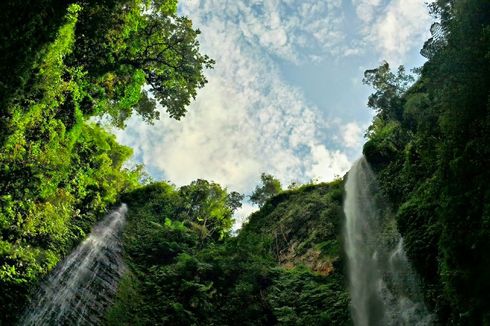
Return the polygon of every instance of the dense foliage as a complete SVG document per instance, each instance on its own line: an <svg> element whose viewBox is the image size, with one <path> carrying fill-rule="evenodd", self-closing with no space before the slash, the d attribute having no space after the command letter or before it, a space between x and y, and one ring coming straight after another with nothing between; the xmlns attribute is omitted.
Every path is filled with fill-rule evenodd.
<svg viewBox="0 0 490 326"><path fill-rule="evenodd" d="M275 325L350 325L341 246L342 183L299 186L284 192L278 180L265 173L250 199L261 207L236 236L231 236L232 217L244 196L202 179L180 188L161 182L141 187L142 167L127 170L125 163L133 151L121 145L97 121L107 121L120 128L134 112L149 123L159 118L157 103L173 118L180 119L199 88L207 82L202 71L214 62L199 52L198 33L189 19L177 15L177 0L47 0L29 1L11 0L0 3L0 147L0 324L12 324L20 313L29 292L83 238L102 215L121 198L129 204L128 224L123 238L128 271L121 282L115 304L107 314L107 323L115 325ZM442 325L490 325L490 256L490 114L489 110L490 62L490 4L484 0L437 0L429 6L440 21L431 27L432 36L421 51L428 59L416 80L401 67L393 72L387 62L365 73L365 82L375 88L367 104L377 113L369 130L363 152L375 170L381 187L392 203L408 254L422 278L425 300Z"/></svg>
<svg viewBox="0 0 490 326"><path fill-rule="evenodd" d="M122 198L129 203L129 223L125 232L125 246L130 270L119 289L116 303L108 313L107 319L109 325L275 325L349 325L348 308L348 296L345 290L338 234L341 217L342 184L338 182L331 185L310 186L283 193L266 202L263 209L252 215L248 224L237 237L229 237L231 213L236 206L236 194L228 194L215 184L199 180L190 185L177 189L165 183L157 183L128 193ZM213 234L205 220L227 221L214 226L217 230Z"/></svg>
<svg viewBox="0 0 490 326"><path fill-rule="evenodd" d="M3 34L0 45L0 285L0 323L10 324L18 315L29 289L53 268L58 261L82 239L106 210L117 201L120 193L138 187L141 176L141 166L131 171L125 168L124 163L132 154L131 149L118 144L113 136L90 119L95 116L109 116L115 125L122 126L133 110L150 122L159 116L154 104L158 101L174 118L180 118L185 112L185 107L206 81L202 70L213 62L198 52L197 33L188 19L176 16L176 1L142 1L138 0L116 1L68 1L44 0L33 3L22 1L2 1L0 8ZM218 224L224 221L212 221Z"/></svg>
<svg viewBox="0 0 490 326"><path fill-rule="evenodd" d="M426 43L422 52L429 60L420 70L420 78L409 88L410 79L401 68L397 73L391 73L387 63L376 69L367 71L365 80L377 90L370 98L368 104L378 112L368 132L368 141L364 147L364 153L376 170L383 189L394 204L397 213L398 227L404 237L408 254L424 281L426 301L438 316L440 324L469 325L490 325L490 310L487 304L490 300L490 260L488 254L490 247L490 142L490 113L489 109L490 63L490 6L488 1L474 0L456 1L440 0L431 5L433 11L442 21L432 26L433 37Z"/></svg>
<svg viewBox="0 0 490 326"><path fill-rule="evenodd" d="M276 195L282 191L282 187L280 181L271 175L263 173L261 175L261 185L257 186L254 191L250 196L250 201L256 204L260 207L262 207L268 199L275 195Z"/></svg>

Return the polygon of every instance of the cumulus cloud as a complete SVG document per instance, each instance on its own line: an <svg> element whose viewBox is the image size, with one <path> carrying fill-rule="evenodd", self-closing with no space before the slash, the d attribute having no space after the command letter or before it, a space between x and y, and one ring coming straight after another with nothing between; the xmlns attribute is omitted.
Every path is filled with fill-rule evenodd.
<svg viewBox="0 0 490 326"><path fill-rule="evenodd" d="M380 56L390 62L396 65L404 63L407 53L414 48L420 47L429 36L429 27L431 22L431 18L428 12L427 6L423 1L417 0L394 0L380 6L380 0L354 0L353 2L356 7L356 11L359 17L364 23L364 27L363 32L366 43L374 46Z"/></svg>
<svg viewBox="0 0 490 326"><path fill-rule="evenodd" d="M179 122L166 118L156 122L156 126L147 126L135 118L129 122L127 130L119 135L120 140L131 145L137 145L135 154L141 158L145 164L164 173L166 177L178 184L185 184L199 177L214 180L242 192L250 192L262 171L274 174L285 184L298 179L305 181L314 178L329 180L348 169L349 165L346 156L339 152L331 152L318 139L323 139L326 131L321 128L316 110L307 106L299 92L282 82L276 73L269 71L269 65L265 62L254 62L246 56L241 56L237 50L233 57L243 64L231 74L217 71L209 76L209 85L200 93L196 102L192 104L188 116ZM242 85L241 80L251 80Z"/></svg>
<svg viewBox="0 0 490 326"><path fill-rule="evenodd" d="M363 139L362 134L362 130L360 126L359 126L357 122L350 122L345 125L342 131L342 140L346 147L351 148L355 148L359 147Z"/></svg>
<svg viewBox="0 0 490 326"><path fill-rule="evenodd" d="M379 0L354 0L357 14L364 27L362 34L346 40L344 14L341 0L271 0L265 1L251 0L220 1L216 0L187 0L181 2L179 11L193 20L195 26L202 30L201 39L202 50L216 60L215 69L207 72L209 82L189 108L187 116L179 122L162 115L162 119L153 126L146 125L137 118L130 119L126 130L117 132L118 140L135 148L135 157L145 163L149 170L157 172L178 185L186 184L198 178L216 181L232 190L250 193L259 181L261 172L273 173L285 186L292 181L304 182L313 179L327 181L344 174L350 167L350 154L357 149L362 141L359 123L342 124L334 119L327 123L316 107L308 102L301 91L286 82L278 68L278 58L298 64L314 60L326 62L325 58L339 56L354 56L365 52L363 48L374 45L384 57L399 57L404 55L421 34L420 17L422 4L415 0L395 0L387 5ZM238 225L255 208L247 203L237 214Z"/></svg>
<svg viewBox="0 0 490 326"><path fill-rule="evenodd" d="M180 10L191 18L202 31L201 45L204 51L217 61L215 69L208 72L209 83L200 91L196 100L190 107L187 116L181 121L171 120L162 113L162 120L156 122L154 126L147 126L136 118L130 120L126 130L118 133L118 140L135 148L135 155L153 171L158 171L178 185L186 184L197 178L204 178L218 182L232 189L249 194L258 182L261 172L272 173L286 185L293 180L306 181L316 178L327 181L346 171L350 165L347 156L338 150L329 149L323 140L328 139L330 130L326 128L316 108L307 104L301 92L284 82L273 58L274 54L287 57L300 45L294 35L303 35L320 40L329 33L319 28L314 29L318 36L306 31L315 23L309 16L340 5L340 1L332 1L319 5L311 1L280 1L256 2L250 6L244 1L228 2L204 0L184 2ZM300 13L299 17L288 17L283 11L287 5Z"/></svg>
<svg viewBox="0 0 490 326"><path fill-rule="evenodd" d="M367 23L371 22L374 18L377 11L381 3L381 0L353 0L353 4L354 4L357 16L364 22Z"/></svg>
<svg viewBox="0 0 490 326"><path fill-rule="evenodd" d="M295 63L333 53L338 54L344 37L342 30L342 0L334 0L321 1L313 0L271 0L265 1L251 0L220 1L214 0L194 0L181 2L180 11L193 17L197 25L201 26L216 18L226 21L225 29L231 28L237 30L245 42L259 45L270 54Z"/></svg>
<svg viewBox="0 0 490 326"><path fill-rule="evenodd" d="M309 169L309 175L313 175L313 179L320 180L331 180L340 176L348 170L350 166L350 162L345 154L339 151L330 151L324 146L319 144L311 147L312 151L311 163Z"/></svg>

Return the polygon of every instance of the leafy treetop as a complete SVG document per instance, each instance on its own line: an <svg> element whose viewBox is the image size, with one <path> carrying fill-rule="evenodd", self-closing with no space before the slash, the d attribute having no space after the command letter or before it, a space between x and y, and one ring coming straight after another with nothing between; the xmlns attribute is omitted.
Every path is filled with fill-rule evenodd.
<svg viewBox="0 0 490 326"><path fill-rule="evenodd" d="M250 198L251 201L256 204L260 207L262 207L268 199L282 191L282 187L280 181L276 178L271 175L266 174L262 172L261 179L262 185L256 187Z"/></svg>
<svg viewBox="0 0 490 326"><path fill-rule="evenodd" d="M90 85L87 89L84 109L86 114L109 114L116 126L123 127L126 119L135 111L149 123L160 117L156 107L157 102L167 111L172 118L179 119L185 115L187 106L197 93L197 89L203 87L207 81L202 70L212 67L214 61L199 52L199 43L197 39L200 31L193 28L191 20L186 17L176 16L176 1L154 1L132 0L115 3L108 0L94 3L84 9L81 13L77 27L77 37L74 51L68 62L74 65L80 65L87 70Z"/></svg>

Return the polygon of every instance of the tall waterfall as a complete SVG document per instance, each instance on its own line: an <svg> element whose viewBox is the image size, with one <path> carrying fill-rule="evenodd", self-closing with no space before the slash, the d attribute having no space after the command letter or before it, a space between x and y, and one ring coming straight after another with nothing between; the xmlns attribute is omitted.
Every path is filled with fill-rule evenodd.
<svg viewBox="0 0 490 326"><path fill-rule="evenodd" d="M377 188L375 177L367 161L363 157L354 164L348 175L345 187L346 193L344 208L346 218L345 235L345 245L348 261L348 270L349 274L352 318L356 326L391 325L432 325L431 317L424 304L417 277L410 264L403 248L403 239L397 230L396 222Z"/></svg>
<svg viewBox="0 0 490 326"><path fill-rule="evenodd" d="M124 270L121 254L122 247L120 239L120 235L127 210L126 204L122 204L119 208L106 216L93 230L87 239L82 243L62 262L54 270L34 296L32 301L21 318L19 324L24 325L96 325L100 324L105 311L115 294L118 281Z"/></svg>

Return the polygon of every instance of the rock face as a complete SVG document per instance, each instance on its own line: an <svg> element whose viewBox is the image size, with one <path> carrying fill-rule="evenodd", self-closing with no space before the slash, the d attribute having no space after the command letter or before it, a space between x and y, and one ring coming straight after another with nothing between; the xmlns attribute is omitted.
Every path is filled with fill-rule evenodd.
<svg viewBox="0 0 490 326"><path fill-rule="evenodd" d="M126 205L122 204L119 208L108 215L96 226L88 238L81 244L61 263L55 269L45 281L33 298L20 320L19 325L100 325L107 308L112 302L116 291L118 282L125 269L122 258L122 245L120 237L127 209Z"/></svg>
<svg viewBox="0 0 490 326"><path fill-rule="evenodd" d="M251 216L248 224L244 226L245 232L251 232L255 234L267 234L272 237L271 250L281 266L291 269L301 265L306 267L313 272L323 276L327 276L333 273L342 273L342 249L340 236L343 218L342 205L343 184L341 180L328 184L304 186L297 190L283 192L266 203L262 209Z"/></svg>

